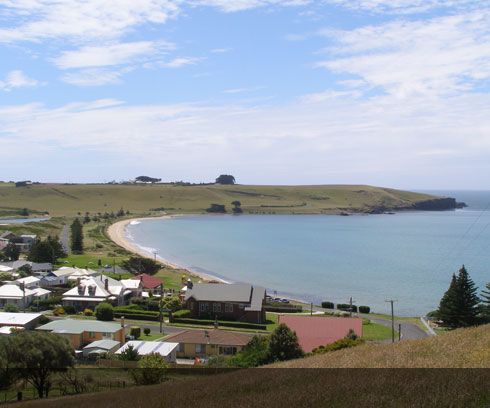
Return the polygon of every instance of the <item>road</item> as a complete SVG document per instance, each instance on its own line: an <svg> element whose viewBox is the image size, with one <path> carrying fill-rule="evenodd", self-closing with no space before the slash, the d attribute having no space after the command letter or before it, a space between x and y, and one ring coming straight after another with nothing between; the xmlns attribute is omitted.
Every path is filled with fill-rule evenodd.
<svg viewBox="0 0 490 408"><path fill-rule="evenodd" d="M69 225L65 225L62 232L61 241L64 248L66 252L70 251L69 240Z"/></svg>

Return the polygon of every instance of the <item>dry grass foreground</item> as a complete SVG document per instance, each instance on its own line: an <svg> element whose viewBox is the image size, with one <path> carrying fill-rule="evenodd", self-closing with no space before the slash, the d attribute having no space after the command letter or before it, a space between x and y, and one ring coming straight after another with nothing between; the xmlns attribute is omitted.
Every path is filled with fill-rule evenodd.
<svg viewBox="0 0 490 408"><path fill-rule="evenodd" d="M243 370L222 374L169 382L160 385L105 392L21 403L19 407L47 407L51 408L86 407L150 408L159 407L197 407L201 408L222 407L338 407L352 406L377 407L488 407L490 403L490 369L371 369L367 368L349 369L326 368L322 369L285 369L273 368ZM442 337L404 342L394 345L368 345L278 365L282 367L314 367L322 365L363 367L490 367L490 325L477 328L459 330Z"/></svg>
<svg viewBox="0 0 490 408"><path fill-rule="evenodd" d="M416 340L408 340L400 343L380 345L370 344L363 345L356 348L341 350L337 352L314 356L309 358L274 364L270 367L289 368L432 368L490 368L490 324L478 327L463 329L459 329L442 336Z"/></svg>

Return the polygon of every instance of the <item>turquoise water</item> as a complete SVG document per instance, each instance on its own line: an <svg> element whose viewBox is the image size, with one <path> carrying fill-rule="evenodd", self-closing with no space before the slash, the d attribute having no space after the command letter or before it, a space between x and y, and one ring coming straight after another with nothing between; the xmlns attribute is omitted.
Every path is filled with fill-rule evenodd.
<svg viewBox="0 0 490 408"><path fill-rule="evenodd" d="M127 226L128 238L149 253L156 252L161 258L199 272L205 272L233 282L246 282L266 287L269 293L277 293L316 303L327 300L346 304L351 296L357 305L367 305L377 312L389 312L389 305L384 301L393 297L399 301L395 305L396 313L405 316L422 315L437 308L440 298L449 285L451 275L464 263L476 284L481 288L490 281L490 211L490 192L443 192L471 205L468 209L439 212L406 212L393 215L360 215L347 217L327 215L262 215L178 217L166 220L149 220Z"/></svg>
<svg viewBox="0 0 490 408"><path fill-rule="evenodd" d="M51 218L21 218L17 219L0 219L0 224L21 224L31 222L40 222L49 220Z"/></svg>

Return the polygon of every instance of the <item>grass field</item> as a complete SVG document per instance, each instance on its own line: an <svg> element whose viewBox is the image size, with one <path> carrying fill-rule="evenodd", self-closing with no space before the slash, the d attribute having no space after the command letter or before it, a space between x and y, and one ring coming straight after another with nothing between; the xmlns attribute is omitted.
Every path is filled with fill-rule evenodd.
<svg viewBox="0 0 490 408"><path fill-rule="evenodd" d="M1 200L0 211L11 211L25 207L32 211L47 212L52 216L75 216L79 213L83 216L87 211L91 214L116 212L121 208L135 214L148 214L161 212L150 210L164 208L167 213L204 213L211 203L224 204L231 213L231 201L239 200L245 213L311 214L365 211L374 206L382 205L387 207L408 206L415 202L423 201L434 197L428 195L383 188L359 185L291 186L254 186L232 185L227 186L211 185L182 186L168 185L124 185L90 184L67 185L63 184L42 184L16 188L13 184L0 184L0 194Z"/></svg>

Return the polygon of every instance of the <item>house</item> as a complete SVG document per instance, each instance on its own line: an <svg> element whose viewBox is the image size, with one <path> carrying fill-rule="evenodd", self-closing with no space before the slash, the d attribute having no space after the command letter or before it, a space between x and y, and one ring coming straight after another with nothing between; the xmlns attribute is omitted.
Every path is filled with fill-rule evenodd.
<svg viewBox="0 0 490 408"><path fill-rule="evenodd" d="M362 331L363 327L361 318L341 318L331 317L309 316L291 316L279 315L279 323L285 323L291 330L296 332L299 343L304 352L308 353L316 348L330 344L345 337L351 328L359 337L362 337Z"/></svg>
<svg viewBox="0 0 490 408"><path fill-rule="evenodd" d="M141 280L143 289L147 289L152 290L159 287L165 283L161 280L153 276L146 274L141 274L130 279L137 280Z"/></svg>
<svg viewBox="0 0 490 408"><path fill-rule="evenodd" d="M29 261L21 260L10 262L6 262L1 265L4 265L10 267L15 271L26 265L30 265L33 274L38 275L45 275L52 271L52 267L51 263L37 263Z"/></svg>
<svg viewBox="0 0 490 408"><path fill-rule="evenodd" d="M142 281L135 280L131 279L127 279L119 281L124 285L125 289L131 291L130 299L131 298L136 297L141 298L142 296L143 289L142 285Z"/></svg>
<svg viewBox="0 0 490 408"><path fill-rule="evenodd" d="M3 307L7 304L14 304L20 308L28 307L35 299L36 295L36 291L25 288L25 290L21 289L18 285L12 284L7 284L0 286L0 307Z"/></svg>
<svg viewBox="0 0 490 408"><path fill-rule="evenodd" d="M80 278L86 278L98 276L99 272L89 269L85 269L74 267L62 267L46 276L54 277L53 276L57 278L57 285L61 285L65 284L69 281L77 280Z"/></svg>
<svg viewBox="0 0 490 408"><path fill-rule="evenodd" d="M24 278L20 278L10 282L7 283L10 284L15 284L19 286L25 285L24 286L24 287L30 289L38 288L42 285L40 285L41 279L38 278L33 276L28 276Z"/></svg>
<svg viewBox="0 0 490 408"><path fill-rule="evenodd" d="M195 283L189 282L187 288L185 295L186 308L190 311L192 316L196 318L230 318L240 321L244 321L254 323L263 323L266 321L265 308L265 297L266 293L264 288L255 288L251 285L245 284Z"/></svg>
<svg viewBox="0 0 490 408"><path fill-rule="evenodd" d="M2 264L0 264L0 273L8 273L10 274L14 273L14 269L12 267Z"/></svg>
<svg viewBox="0 0 490 408"><path fill-rule="evenodd" d="M105 340L98 340L90 343L83 348L83 357L88 358L95 358L99 355L103 353L113 353L121 347L121 343L115 340L103 339Z"/></svg>
<svg viewBox="0 0 490 408"><path fill-rule="evenodd" d="M34 313L10 313L0 312L0 328L5 327L14 327L21 328L27 330L33 330L39 322L42 314Z"/></svg>
<svg viewBox="0 0 490 408"><path fill-rule="evenodd" d="M10 242L14 243L19 249L22 253L28 252L36 240L37 235L22 235L18 236L15 236L10 238Z"/></svg>
<svg viewBox="0 0 490 408"><path fill-rule="evenodd" d="M119 323L94 320L85 320L64 319L53 321L36 329L36 330L61 334L66 336L75 349L80 349L88 344L92 343L99 340L112 340L117 341L120 345L124 344L124 322Z"/></svg>
<svg viewBox="0 0 490 408"><path fill-rule="evenodd" d="M119 306L128 304L133 296L139 289L134 290L134 288L128 289L123 282L111 278L104 275L81 279L79 277L77 286L69 290L62 295L62 304L75 307L76 310L81 311L87 308L93 309L100 303L104 301L108 301L114 306Z"/></svg>
<svg viewBox="0 0 490 408"><path fill-rule="evenodd" d="M166 342L179 343L177 350L177 358L204 358L213 355L218 355L226 357L234 355L245 347L251 341L251 336L233 332L226 332L216 328L211 330L188 330L170 336L166 338Z"/></svg>
<svg viewBox="0 0 490 408"><path fill-rule="evenodd" d="M175 363L177 356L176 356L179 343L164 341L166 342L144 341L130 341L126 343L118 350L114 353L117 355L121 354L127 347L132 346L138 353L141 356L153 353L157 353L165 357L165 361L168 363Z"/></svg>

